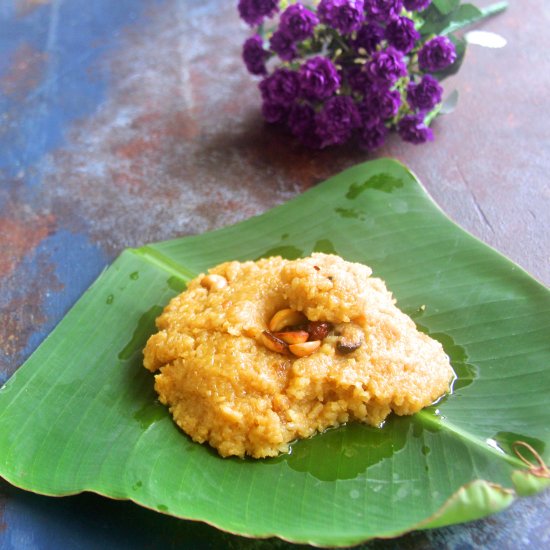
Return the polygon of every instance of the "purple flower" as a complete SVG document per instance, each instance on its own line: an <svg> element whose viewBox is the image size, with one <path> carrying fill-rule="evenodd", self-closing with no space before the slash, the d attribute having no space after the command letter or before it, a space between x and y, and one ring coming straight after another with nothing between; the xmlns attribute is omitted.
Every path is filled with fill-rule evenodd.
<svg viewBox="0 0 550 550"><path fill-rule="evenodd" d="M284 122L287 116L288 112L288 107L277 103L273 103L269 101L264 101L262 104L262 114L265 120L269 123L275 123Z"/></svg>
<svg viewBox="0 0 550 550"><path fill-rule="evenodd" d="M370 78L376 83L383 87L390 87L402 76L407 75L407 69L401 53L391 46L386 49L377 51L373 54L371 60L365 65L365 69Z"/></svg>
<svg viewBox="0 0 550 550"><path fill-rule="evenodd" d="M295 103L291 108L288 120L288 125L292 134L298 137L311 131L314 126L315 110L308 104L303 104Z"/></svg>
<svg viewBox="0 0 550 550"><path fill-rule="evenodd" d="M424 111L429 111L439 103L441 102L443 89L435 78L430 75L424 75L419 83L417 84L411 82L407 89L407 98L410 105L413 109Z"/></svg>
<svg viewBox="0 0 550 550"><path fill-rule="evenodd" d="M356 105L350 96L336 96L327 100L320 112L316 114L317 133L321 139L321 147L325 147L329 145L334 145L341 144L347 141L351 135L351 132L360 125L361 119Z"/></svg>
<svg viewBox="0 0 550 550"><path fill-rule="evenodd" d="M424 114L417 114L415 115L408 115L402 118L397 127L398 133L403 140L414 144L421 144L433 140L433 131L424 124Z"/></svg>
<svg viewBox="0 0 550 550"><path fill-rule="evenodd" d="M292 134L297 137L300 142L307 147L318 150L321 146L321 141L316 131L315 110L308 104L300 104L296 103L291 108L288 118L288 126Z"/></svg>
<svg viewBox="0 0 550 550"><path fill-rule="evenodd" d="M288 119L288 125L293 135L297 137L301 144L312 149L317 149L321 148L321 141L316 131L315 110L308 104L297 104L299 103L293 105L290 111Z"/></svg>
<svg viewBox="0 0 550 550"><path fill-rule="evenodd" d="M397 90L377 90L365 96L363 101L360 106L360 111L363 123L371 124L373 121L390 119L397 115L401 102L401 93Z"/></svg>
<svg viewBox="0 0 550 550"><path fill-rule="evenodd" d="M416 41L420 39L420 34L416 29L413 21L406 17L397 17L388 23L386 27L385 37L392 46L404 53L409 53L414 48Z"/></svg>
<svg viewBox="0 0 550 550"><path fill-rule="evenodd" d="M354 64L344 69L343 74L349 85L353 91L364 95L374 86L368 74L364 69L364 65L356 65Z"/></svg>
<svg viewBox="0 0 550 550"><path fill-rule="evenodd" d="M280 29L295 42L300 42L313 35L314 29L319 22L317 15L299 3L289 6L282 14L280 20Z"/></svg>
<svg viewBox="0 0 550 550"><path fill-rule="evenodd" d="M276 13L279 9L278 0L239 0L238 9L240 16L243 20L251 26L260 25L263 21L264 17L270 17Z"/></svg>
<svg viewBox="0 0 550 550"><path fill-rule="evenodd" d="M296 56L296 48L294 42L291 37L286 34L282 29L278 29L278 30L274 32L270 40L270 46L271 50L275 52L281 59L285 61L289 61L293 60Z"/></svg>
<svg viewBox="0 0 550 550"><path fill-rule="evenodd" d="M341 32L343 34L348 34L359 29L364 20L364 0L321 0L317 10L321 21Z"/></svg>
<svg viewBox="0 0 550 550"><path fill-rule="evenodd" d="M359 133L359 143L362 148L368 151L375 150L384 144L388 131L388 130L381 120L376 120L363 126Z"/></svg>
<svg viewBox="0 0 550 550"><path fill-rule="evenodd" d="M353 42L353 47L357 50L363 48L369 54L373 53L378 45L384 39L384 29L376 23L369 23L362 26L357 32L356 38Z"/></svg>
<svg viewBox="0 0 550 550"><path fill-rule="evenodd" d="M243 46L243 51L242 56L249 73L256 75L262 75L267 73L265 62L269 55L267 51L263 49L263 43L262 38L258 35L254 35L246 40Z"/></svg>
<svg viewBox="0 0 550 550"><path fill-rule="evenodd" d="M415 10L417 11L421 11L425 9L430 5L432 0L404 0L404 5L407 10L411 11Z"/></svg>
<svg viewBox="0 0 550 550"><path fill-rule="evenodd" d="M312 100L322 100L331 97L336 91L340 85L340 77L334 64L327 58L321 56L317 56L307 60L301 67L299 71L300 84L303 97Z"/></svg>
<svg viewBox="0 0 550 550"><path fill-rule="evenodd" d="M419 65L420 69L426 72L435 72L443 70L454 62L457 58L455 46L449 38L442 36L437 36L430 40L423 46L418 55Z"/></svg>
<svg viewBox="0 0 550 550"><path fill-rule="evenodd" d="M365 9L366 13L369 18L382 23L386 23L399 16L403 6L403 0L365 0Z"/></svg>
<svg viewBox="0 0 550 550"><path fill-rule="evenodd" d="M261 81L259 86L264 102L285 106L290 106L295 100L299 94L300 86L297 72L288 69L280 68L275 70L272 74Z"/></svg>

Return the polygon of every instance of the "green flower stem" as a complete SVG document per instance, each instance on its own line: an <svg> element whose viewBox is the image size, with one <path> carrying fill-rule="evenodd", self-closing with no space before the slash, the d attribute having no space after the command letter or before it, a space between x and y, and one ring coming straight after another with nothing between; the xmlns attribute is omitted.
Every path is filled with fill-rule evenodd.
<svg viewBox="0 0 550 550"><path fill-rule="evenodd" d="M439 103L433 110L428 113L424 119L425 126L429 126L434 119L438 116L440 111L442 107L442 103Z"/></svg>
<svg viewBox="0 0 550 550"><path fill-rule="evenodd" d="M484 19L505 11L508 7L508 1L501 1L490 5L484 8L479 8L483 15L481 19Z"/></svg>
<svg viewBox="0 0 550 550"><path fill-rule="evenodd" d="M330 34L333 40L338 46L342 51L346 53L350 51L350 48L342 38L338 32L334 32Z"/></svg>

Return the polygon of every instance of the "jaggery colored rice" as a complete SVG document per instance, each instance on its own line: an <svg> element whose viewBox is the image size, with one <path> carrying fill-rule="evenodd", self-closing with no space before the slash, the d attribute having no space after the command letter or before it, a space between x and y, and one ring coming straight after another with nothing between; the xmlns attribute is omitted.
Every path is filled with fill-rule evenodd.
<svg viewBox="0 0 550 550"><path fill-rule="evenodd" d="M175 421L195 442L209 442L223 456L268 457L287 451L289 443L297 438L304 438L354 419L378 427L392 411L400 415L413 414L447 392L454 374L440 343L417 330L413 321L395 306L395 301L382 280L371 276L371 269L361 264L348 262L337 256L317 253L307 258L290 261L277 257L256 261L224 263L208 271L226 278L228 285L217 289L204 288L203 273L190 282L186 291L172 299L156 322L159 332L151 336L144 351L144 365L148 370L161 372L155 376L155 388L162 403L168 406ZM286 307L302 311L310 321L328 321L336 327L350 323L359 326L364 335L364 342L355 352L343 355L336 351L337 334L329 334L315 353L305 357L294 357L269 350L261 342L260 336L275 313Z"/></svg>

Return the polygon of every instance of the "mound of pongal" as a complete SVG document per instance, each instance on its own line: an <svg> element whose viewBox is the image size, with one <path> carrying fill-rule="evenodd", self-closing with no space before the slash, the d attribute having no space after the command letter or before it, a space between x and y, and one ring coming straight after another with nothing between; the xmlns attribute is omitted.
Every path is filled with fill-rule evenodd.
<svg viewBox="0 0 550 550"><path fill-rule="evenodd" d="M309 257L292 261L274 257L257 261L223 263L191 281L186 291L171 300L156 322L159 332L150 337L144 351L144 366L153 372L161 370L155 377L155 388L162 403L168 406L175 421L195 442L207 442L223 456L268 457L287 451L290 442L350 421L360 421L378 427L392 411L400 415L412 414L432 403L449 389L454 373L440 344L417 330L412 320L395 306L395 301L382 280L372 277L370 267L345 261L338 256L316 253Z"/></svg>

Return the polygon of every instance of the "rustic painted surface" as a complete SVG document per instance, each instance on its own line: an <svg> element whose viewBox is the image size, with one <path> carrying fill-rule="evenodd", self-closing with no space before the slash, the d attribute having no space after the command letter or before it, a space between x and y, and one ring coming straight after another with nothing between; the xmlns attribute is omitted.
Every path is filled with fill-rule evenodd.
<svg viewBox="0 0 550 550"><path fill-rule="evenodd" d="M103 269L126 247L201 232L248 218L289 199L332 174L367 157L349 148L312 153L293 144L284 134L260 122L258 92L240 63L240 45L248 31L237 19L233 2L212 0L7 0L0 4L0 384L6 381ZM410 165L443 210L461 225L514 260L538 279L550 285L550 129L546 112L550 90L550 6L546 0L511 1L510 11L482 27L502 34L509 44L501 50L471 46L460 74L446 82L446 90L459 89L460 101L455 113L435 123L436 142L419 148L393 140L378 154L393 156ZM250 541L221 533L209 527L160 516L129 503L112 501L91 495L52 499L22 492L0 481L0 548L172 548L179 547L286 548L281 541ZM367 544L366 548L546 548L550 546L550 493L518 502L510 510L483 521Z"/></svg>

